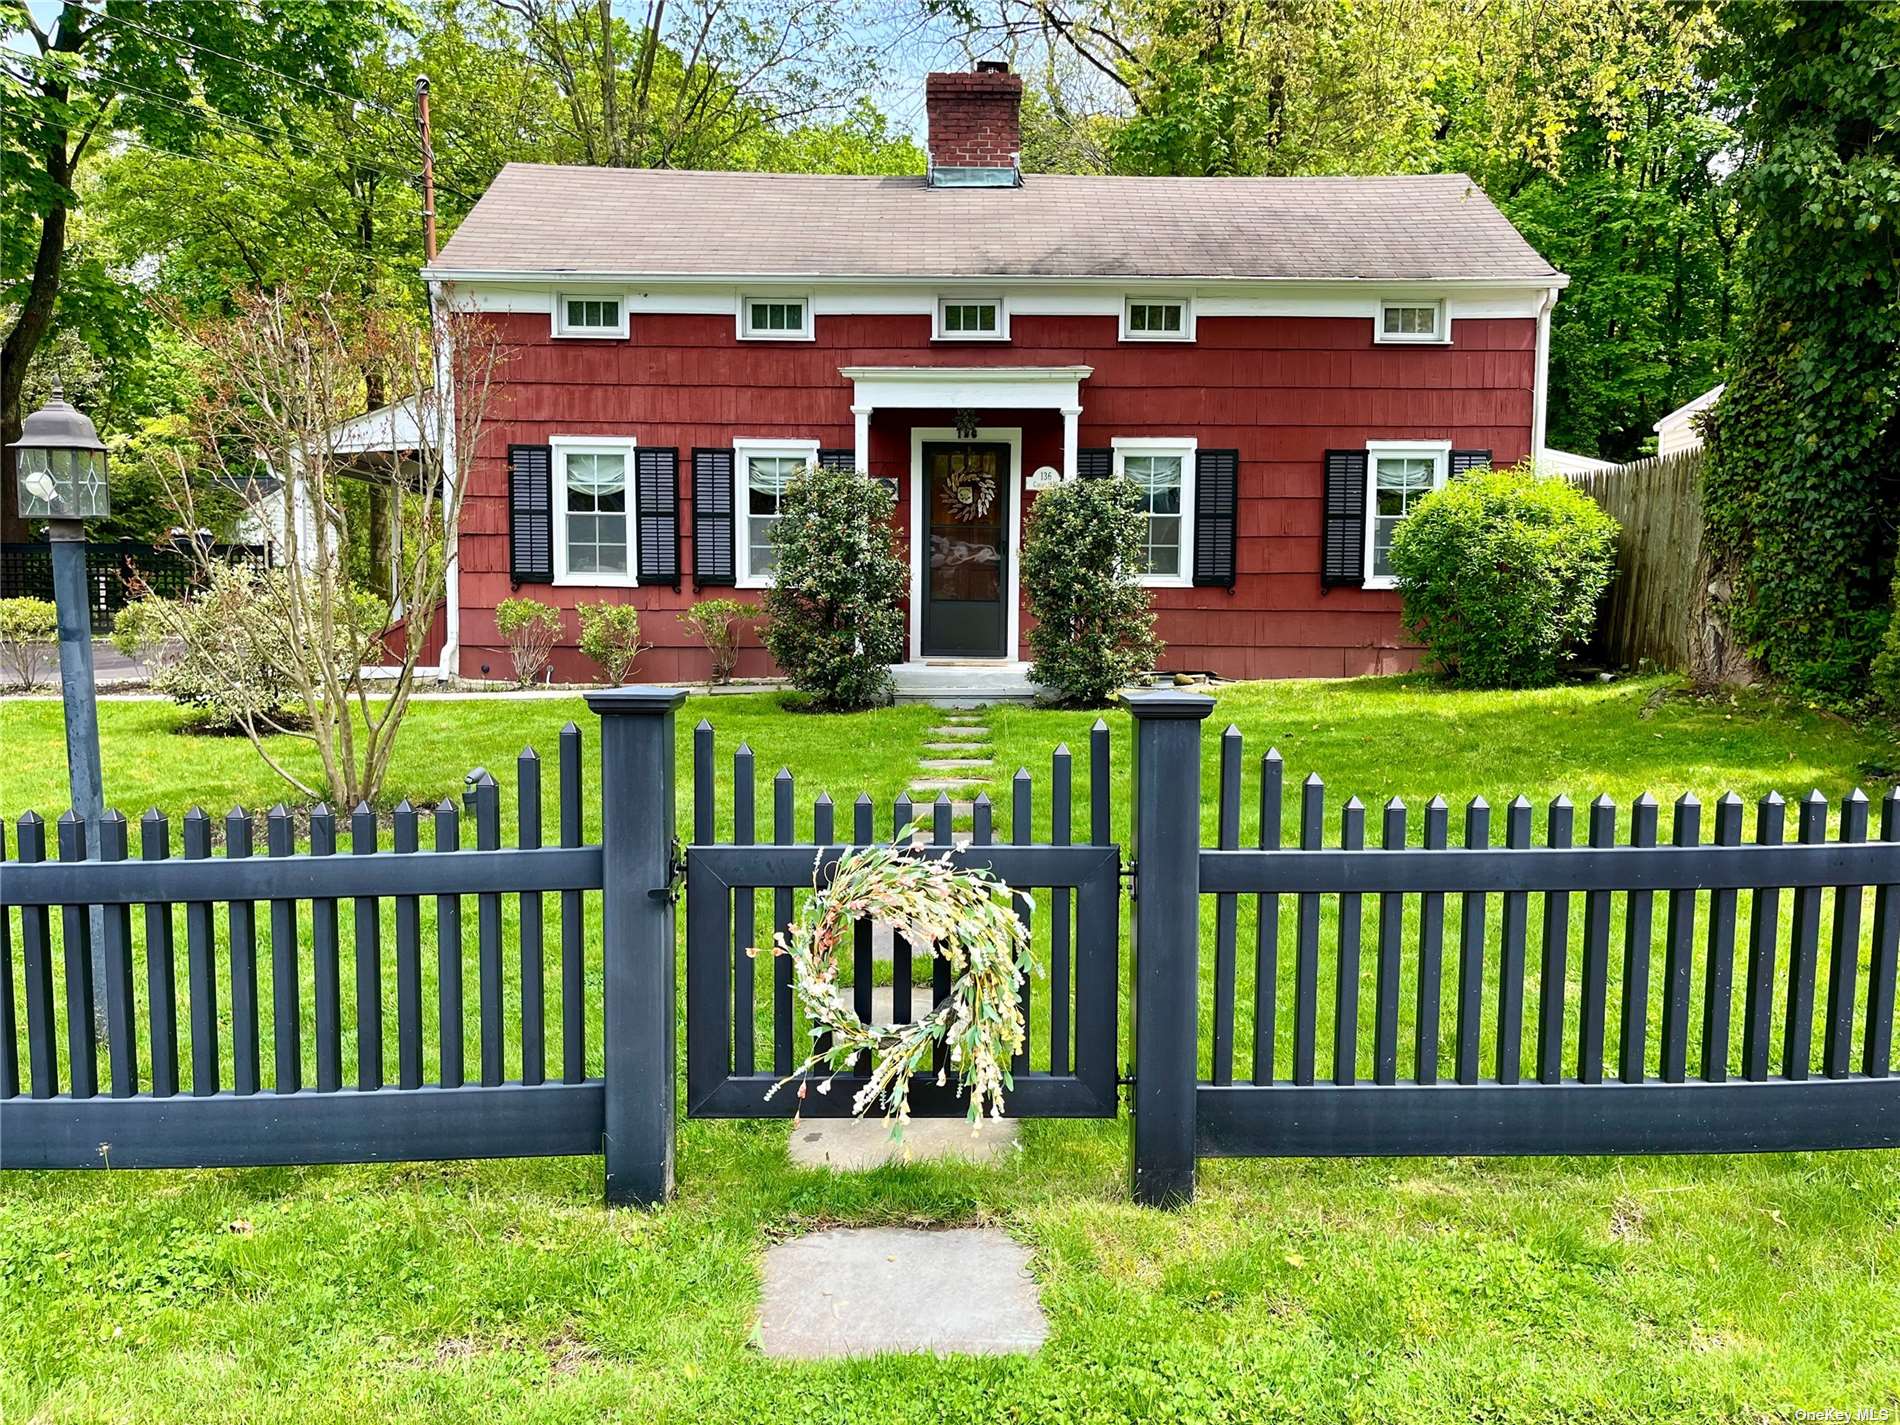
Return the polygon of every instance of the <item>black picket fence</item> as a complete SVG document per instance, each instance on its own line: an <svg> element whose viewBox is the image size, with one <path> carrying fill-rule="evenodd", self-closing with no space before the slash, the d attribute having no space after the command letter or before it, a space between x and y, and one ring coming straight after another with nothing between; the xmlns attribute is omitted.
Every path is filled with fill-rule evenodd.
<svg viewBox="0 0 1900 1425"><path fill-rule="evenodd" d="M1424 808L1422 846L1409 844L1407 808L1395 801L1383 810L1380 848L1365 846L1366 809L1354 797L1340 809L1337 842L1327 844L1324 785L1314 776L1301 785L1296 846L1282 845L1282 760L1271 750L1259 764L1258 846L1241 850L1242 737L1230 727L1219 747L1217 846L1201 848L1198 829L1202 725L1210 699L1155 694L1136 747L1135 1191L1144 1202L1179 1202L1191 1196L1196 1156L1726 1152L1900 1146L1900 1081L1890 1077L1900 919L1900 787L1883 796L1878 842L1868 842L1869 801L1858 791L1842 802L1838 841L1827 841L1830 806L1817 792L1800 802L1798 843L1784 844L1785 802L1773 793L1758 803L1754 843L1742 844L1743 803L1730 793L1716 805L1714 844L1703 843L1696 799L1676 802L1670 845L1658 846L1659 805L1646 795L1631 807L1628 841L1616 844L1617 807L1605 797L1590 804L1587 846L1573 846L1575 808L1561 796L1547 808L1545 845L1532 846L1533 807L1521 796L1507 807L1504 846L1493 846L1491 808L1480 798L1465 808L1462 846L1448 846L1450 809L1438 798ZM1241 900L1252 901L1250 1082L1234 1083ZM1211 1004L1198 1002L1201 900L1214 901ZM1652 964L1657 896L1667 896L1660 980ZM1534 1007L1526 1003L1534 903L1539 931ZM1290 1016L1282 1012L1283 931L1291 931ZM1826 970L1821 1052L1813 1061L1817 982ZM1573 900L1583 909L1579 973L1571 975ZM1745 963L1737 967L1739 898L1750 898ZM1450 1064L1440 1063L1447 981L1452 1023ZM1365 964L1365 921L1377 900L1371 973ZM1698 1076L1687 1073L1692 1023L1699 1024ZM1830 953L1821 957L1824 898L1832 904ZM1456 902L1456 951L1447 951L1447 901ZM1323 1002L1330 1001L1330 1054L1320 1054ZM1290 1065L1280 1060L1282 1018L1290 1018ZM1731 1024L1737 974L1744 1000L1738 1033Z"/></svg>
<svg viewBox="0 0 1900 1425"><path fill-rule="evenodd" d="M197 557L175 546L125 542L89 542L86 549L87 583L94 631L109 631L117 612L143 591L174 599L187 593L198 581ZM42 543L0 543L0 597L31 597L51 601L54 595L50 544ZM269 567L269 548L263 545L210 545L212 556L227 563L247 565L260 573Z"/></svg>
<svg viewBox="0 0 1900 1425"><path fill-rule="evenodd" d="M280 807L265 817L262 855L246 813L215 823L197 811L184 818L181 858L163 817L144 818L135 859L125 819L109 815L91 860L77 819L61 820L51 861L44 822L23 817L0 883L0 1168L156 1167L601 1153L610 1201L660 1201L674 1184L678 964L685 962L686 1108L695 1117L789 1116L793 1095L765 1096L809 1044L783 960L751 956L846 848L897 835L1009 882L1046 972L1023 989L1029 1027L1007 1106L1015 1116L1113 1116L1124 1083L1132 1098L1132 1189L1144 1203L1186 1201L1200 1155L1729 1152L1900 1145L1900 1080L1891 1076L1900 885L1900 788L1882 797L1876 841L1865 797L1846 798L1829 842L1830 806L1816 795L1800 802L1796 841L1784 843L1781 798L1763 799L1749 843L1739 800L1718 802L1708 843L1693 799L1678 801L1667 847L1653 800L1636 801L1620 845L1614 805L1592 803L1581 847L1568 800L1547 808L1541 845L1523 798L1506 808L1500 847L1484 802L1467 806L1457 848L1442 801L1425 806L1417 845L1403 805L1384 808L1379 847L1366 847L1366 808L1348 800L1329 839L1323 786L1299 788L1297 845L1282 845L1283 770L1276 753L1260 759L1255 845L1241 848L1243 747L1232 729L1219 743L1214 846L1201 844L1204 696L1167 692L1135 695L1131 866L1113 841L1108 725L1091 731L1084 808L1066 747L1051 757L1046 822L1027 771L1011 782L1006 843L997 841L997 809L978 797L960 838L951 805L852 803L848 838L823 794L800 816L790 770L772 780L770 842L762 842L753 753L736 750L725 822L710 725L692 737L692 845L675 843L677 692L624 688L588 698L601 720L599 789L584 793L580 729L560 734L555 845L543 844L541 762L529 751L517 762L513 844L505 848L500 786L473 773L462 807L397 808L388 847L366 807L348 816L349 851L326 808L300 819ZM944 962L867 924L856 929L849 969L858 1013L902 1022L949 990ZM1132 898L1133 1001L1127 1077L1118 1071L1121 885ZM912 1087L917 1115L962 1113L931 1068ZM95 1031L91 908L102 910L105 1024ZM848 1073L802 1112L846 1114L861 1078ZM682 877L688 907L682 956L674 912ZM582 843L589 807L599 809L599 843Z"/></svg>

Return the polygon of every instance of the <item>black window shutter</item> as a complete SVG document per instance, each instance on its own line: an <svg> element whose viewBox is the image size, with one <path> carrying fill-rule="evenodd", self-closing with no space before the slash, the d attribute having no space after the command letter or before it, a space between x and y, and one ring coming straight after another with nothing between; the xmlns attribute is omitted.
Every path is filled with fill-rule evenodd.
<svg viewBox="0 0 1900 1425"><path fill-rule="evenodd" d="M1077 450L1077 473L1079 479L1105 479L1111 476L1113 468L1113 453L1111 448L1085 448Z"/></svg>
<svg viewBox="0 0 1900 1425"><path fill-rule="evenodd" d="M509 538L511 583L516 584L553 582L553 556L552 468L551 449L548 445L512 445L508 448L509 470Z"/></svg>
<svg viewBox="0 0 1900 1425"><path fill-rule="evenodd" d="M680 582L680 538L677 449L639 447L636 451L637 581L641 584L668 584L677 590Z"/></svg>
<svg viewBox="0 0 1900 1425"><path fill-rule="evenodd" d="M694 558L693 579L698 586L729 586L735 583L734 452L729 449L695 449L692 454L692 481Z"/></svg>
<svg viewBox="0 0 1900 1425"><path fill-rule="evenodd" d="M1236 577L1236 534L1238 450L1205 450L1198 452L1195 463L1194 557L1193 584L1233 589Z"/></svg>
<svg viewBox="0 0 1900 1425"><path fill-rule="evenodd" d="M849 471L855 469L856 457L855 449L820 449L817 453L817 464L823 469Z"/></svg>
<svg viewBox="0 0 1900 1425"><path fill-rule="evenodd" d="M1454 450L1450 454L1449 474L1454 477L1472 470L1490 467L1493 453L1489 450Z"/></svg>
<svg viewBox="0 0 1900 1425"><path fill-rule="evenodd" d="M1365 571L1365 533L1368 456L1364 450L1327 450L1324 461L1324 505L1322 586L1363 586Z"/></svg>

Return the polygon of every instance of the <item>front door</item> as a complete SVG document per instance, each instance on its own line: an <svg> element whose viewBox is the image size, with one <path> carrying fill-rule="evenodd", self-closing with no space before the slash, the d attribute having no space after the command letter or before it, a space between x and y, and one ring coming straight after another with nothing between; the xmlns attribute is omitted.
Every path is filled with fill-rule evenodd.
<svg viewBox="0 0 1900 1425"><path fill-rule="evenodd" d="M1009 527L1008 446L997 444L926 444L922 449L925 558L922 574L922 654L927 657L970 657L999 658L1007 656Z"/></svg>

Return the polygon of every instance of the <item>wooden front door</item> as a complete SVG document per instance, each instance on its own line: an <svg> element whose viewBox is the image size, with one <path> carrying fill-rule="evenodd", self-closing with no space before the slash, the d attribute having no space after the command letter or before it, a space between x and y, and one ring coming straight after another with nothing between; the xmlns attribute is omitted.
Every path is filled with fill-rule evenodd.
<svg viewBox="0 0 1900 1425"><path fill-rule="evenodd" d="M921 569L922 652L925 657L1008 657L1007 561L1010 554L1009 527L1008 446L998 444L928 444L923 447L924 556Z"/></svg>

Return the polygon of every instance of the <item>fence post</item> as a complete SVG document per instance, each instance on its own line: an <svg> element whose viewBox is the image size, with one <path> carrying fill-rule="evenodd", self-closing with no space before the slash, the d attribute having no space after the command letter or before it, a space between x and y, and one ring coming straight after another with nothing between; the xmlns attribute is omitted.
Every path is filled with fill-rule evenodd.
<svg viewBox="0 0 1900 1425"><path fill-rule="evenodd" d="M1135 1201L1152 1206L1185 1206L1194 1192L1196 1123L1201 745L1202 723L1213 710L1214 700L1206 695L1167 691L1127 695L1125 700L1135 720L1131 854L1136 867L1133 942L1131 1187Z"/></svg>
<svg viewBox="0 0 1900 1425"><path fill-rule="evenodd" d="M676 1031L675 913L671 887L675 833L675 712L686 696L674 689L630 687L588 693L585 700L601 720L603 1019L605 1200L610 1204L657 1204L670 1196L674 1187Z"/></svg>

